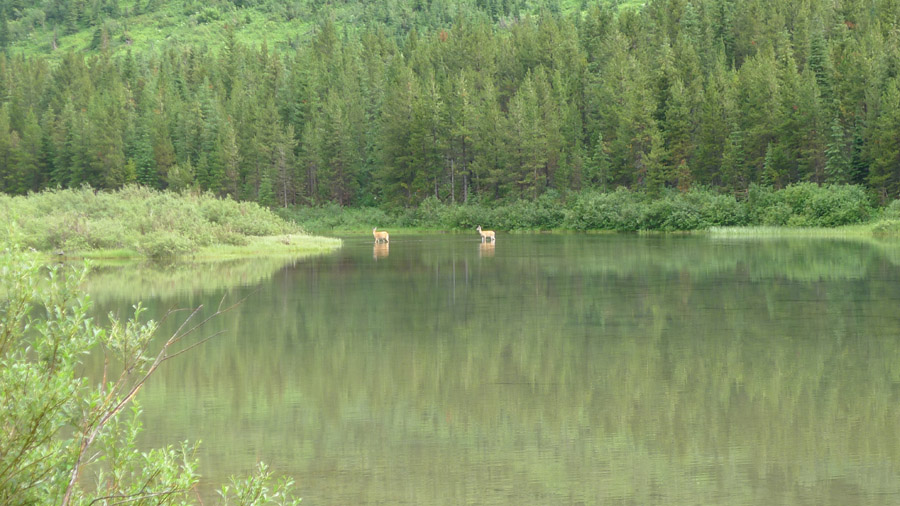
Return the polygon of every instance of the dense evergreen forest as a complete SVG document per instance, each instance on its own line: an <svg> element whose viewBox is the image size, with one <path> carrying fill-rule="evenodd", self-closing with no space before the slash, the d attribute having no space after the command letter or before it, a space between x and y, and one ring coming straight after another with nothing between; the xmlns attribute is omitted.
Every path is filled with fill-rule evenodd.
<svg viewBox="0 0 900 506"><path fill-rule="evenodd" d="M753 184L780 188L796 182L863 184L884 203L900 192L900 4L895 0L651 0L644 4L510 0L321 1L225 0L206 2L187 0L0 0L0 190L14 195L54 187L118 188L133 181L158 188L196 188L274 206L327 203L410 207L433 195L444 202L490 202L621 186L653 194L669 188L707 187L741 195Z"/></svg>

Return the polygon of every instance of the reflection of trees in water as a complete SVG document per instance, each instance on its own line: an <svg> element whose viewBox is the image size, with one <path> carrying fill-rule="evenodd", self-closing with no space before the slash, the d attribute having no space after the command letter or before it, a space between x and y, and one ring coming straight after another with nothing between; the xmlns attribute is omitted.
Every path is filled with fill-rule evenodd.
<svg viewBox="0 0 900 506"><path fill-rule="evenodd" d="M325 260L282 272L221 325L239 329L170 366L144 399L147 427L170 438L201 437L183 432L187 420L204 427L203 461L222 468L205 470L206 474L235 472L229 465L262 455L298 472L299 486L328 502L395 501L399 490L409 502L451 501L547 503L620 499L636 503L802 503L795 497L819 497L814 503L881 503L882 493L898 493L896 421L900 418L897 301L897 269L865 246L849 244L720 244L690 238L629 244L625 241L559 241L569 262L554 262L551 255L515 256L484 264L437 254L394 258L408 263L397 270L371 271Z"/></svg>
<svg viewBox="0 0 900 506"><path fill-rule="evenodd" d="M133 301L163 297L168 298L184 295L195 296L245 286L252 286L269 279L277 272L311 255L294 256L265 256L249 259L235 259L203 262L141 263L134 262L123 265L100 265L93 268L84 288L94 300L102 303L129 300Z"/></svg>

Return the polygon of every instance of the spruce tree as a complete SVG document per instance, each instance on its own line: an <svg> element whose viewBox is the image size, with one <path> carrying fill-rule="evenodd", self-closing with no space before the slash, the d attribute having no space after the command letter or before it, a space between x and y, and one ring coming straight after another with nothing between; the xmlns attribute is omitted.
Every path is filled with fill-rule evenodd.
<svg viewBox="0 0 900 506"><path fill-rule="evenodd" d="M608 190L608 186L610 179L610 160L606 143L603 138L602 132L598 132L596 140L593 146L593 151L586 172L586 178L588 183L604 191Z"/></svg>
<svg viewBox="0 0 900 506"><path fill-rule="evenodd" d="M900 187L900 77L889 80L881 98L881 108L875 123L871 149L872 162L869 174L869 183L880 195L883 205L890 199L897 198Z"/></svg>
<svg viewBox="0 0 900 506"><path fill-rule="evenodd" d="M850 172L850 159L847 155L847 145L845 132L840 120L839 114L835 114L832 120L830 130L830 138L825 153L826 157L825 168L825 172L829 182L834 183L845 183L849 182Z"/></svg>

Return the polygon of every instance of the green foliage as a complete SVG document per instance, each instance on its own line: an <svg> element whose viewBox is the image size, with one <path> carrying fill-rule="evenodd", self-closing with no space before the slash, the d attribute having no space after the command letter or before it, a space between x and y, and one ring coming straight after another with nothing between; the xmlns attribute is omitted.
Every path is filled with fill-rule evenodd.
<svg viewBox="0 0 900 506"><path fill-rule="evenodd" d="M811 183L801 183L779 190L758 186L751 187L748 200L749 212L752 224L832 227L866 222L872 215L872 207L869 198L862 187L851 185L818 185Z"/></svg>
<svg viewBox="0 0 900 506"><path fill-rule="evenodd" d="M896 219L887 219L874 225L872 232L875 237L890 237L895 238L900 237L900 220Z"/></svg>
<svg viewBox="0 0 900 506"><path fill-rule="evenodd" d="M285 477L279 478L276 482L266 464L259 462L255 474L245 478L232 477L230 485L223 486L219 491L223 506L236 505L264 505L279 506L296 505L301 502L290 493L294 483L292 479Z"/></svg>
<svg viewBox="0 0 900 506"><path fill-rule="evenodd" d="M378 208L347 208L331 203L320 206L297 207L278 210L278 214L289 220L302 224L303 229L315 232L329 232L335 230L369 230L373 227L396 226L396 218L390 216L384 211Z"/></svg>
<svg viewBox="0 0 900 506"><path fill-rule="evenodd" d="M585 191L568 195L565 199L550 192L535 200L516 200L491 206L479 203L456 205L442 203L433 197L425 200L420 206L391 214L376 208L341 208L335 205L309 208L300 207L281 212L309 229L318 231L331 230L353 231L368 230L373 226L458 230L467 231L480 225L506 231L565 229L579 231L603 230L614 231L678 231L701 230L711 227L727 227L753 225L828 227L866 223L874 213L863 187L848 185L819 185L804 183L777 190L756 185L751 186L746 200L738 200L734 196L696 187L687 192L667 190L654 199L645 193L620 188L612 192ZM892 203L884 217L900 217L900 205Z"/></svg>
<svg viewBox="0 0 900 506"><path fill-rule="evenodd" d="M679 230L716 224L836 224L852 222L868 212L855 195L802 199L794 189L767 206L740 208L726 196L759 185L785 188L802 183L860 183L887 203L899 192L900 88L893 65L899 39L880 27L895 21L857 0L837 4L825 0L740 2L712 0L604 4L534 0L418 2L413 9L396 2L236 1L199 2L106 0L97 2L45 2L32 7L0 8L11 56L0 61L0 191L11 194L88 184L95 188L120 189L134 183L177 191L206 191L273 207L322 206L322 212L302 218L320 229L349 228L385 218L343 209L384 205L401 226L470 227L473 223L510 229L559 228L569 218L574 227ZM82 248L117 245L109 225L86 227L78 210L62 219L48 247ZM203 244L244 233L263 234L249 218L245 223L192 235L192 243ZM616 187L646 192L661 201L652 205L630 195L590 196ZM593 205L609 210L609 219L583 216ZM582 207L569 217L557 205L562 199ZM179 235L195 225L175 223Z"/></svg>
<svg viewBox="0 0 900 506"><path fill-rule="evenodd" d="M466 205L502 201L491 218L507 229L558 227L564 217L554 207L534 202L548 192L555 196L621 187L645 191L666 201L649 210L632 201L617 227L678 229L726 220L728 204L709 215L692 216L668 190L687 192L695 185L726 195L757 184L784 187L801 182L866 184L885 204L900 192L897 141L900 95L893 65L899 40L883 27L895 21L857 0L837 4L825 0L740 2L712 0L602 4L533 0L420 2L408 9L400 2L230 1L203 2L106 0L94 2L48 2L0 10L11 56L0 61L0 191L16 195L61 186L119 189L136 181L159 189L208 191L269 206L326 205L405 208L403 224L448 223L426 199ZM797 223L853 220L804 211ZM760 212L776 223L785 215L778 209Z"/></svg>
<svg viewBox="0 0 900 506"><path fill-rule="evenodd" d="M179 354L178 345L193 331L177 332L166 341L157 355L150 352L150 345L156 336L157 325L154 321L140 322L143 308L137 304L133 318L123 321L110 315L110 326L102 327L90 315L91 302L81 291L87 269L55 266L46 269L14 247L0 255L0 415L5 436L0 439L0 504L110 504L110 500L126 497L138 504L184 504L194 498L193 489L198 480L194 455L196 447L187 443L143 452L138 450L137 437L141 429L135 396L148 378L165 360ZM287 491L293 483L288 480L274 481L263 464L255 475L241 481L233 500L226 498L226 504L297 504ZM109 361L103 383L96 385L82 375L84 357L90 353L106 356Z"/></svg>
<svg viewBox="0 0 900 506"><path fill-rule="evenodd" d="M163 230L159 230L144 235L139 244L138 248L139 252L152 259L159 259L175 257L190 252L193 245L190 239L175 233Z"/></svg>
<svg viewBox="0 0 900 506"><path fill-rule="evenodd" d="M89 188L49 191L24 197L0 196L0 215L7 223L15 222L20 230L22 246L42 251L61 251L70 254L99 249L131 249L154 258L180 255L193 252L201 247L215 244L246 245L249 237L298 233L299 229L269 210L254 203L220 199L208 194L161 192L142 187L130 186L115 192L95 192ZM11 238L0 236L0 243Z"/></svg>
<svg viewBox="0 0 900 506"><path fill-rule="evenodd" d="M900 200L893 200L889 205L885 207L881 215L881 217L885 219L896 220L900 220Z"/></svg>

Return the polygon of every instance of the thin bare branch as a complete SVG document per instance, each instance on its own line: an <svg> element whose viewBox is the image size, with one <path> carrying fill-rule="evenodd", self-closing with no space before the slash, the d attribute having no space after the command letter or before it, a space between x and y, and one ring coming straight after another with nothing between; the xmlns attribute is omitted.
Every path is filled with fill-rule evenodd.
<svg viewBox="0 0 900 506"><path fill-rule="evenodd" d="M167 356L163 358L163 362L164 361L174 358L190 350L203 344L213 338L224 333L224 331L219 331L189 346L184 349Z"/></svg>
<svg viewBox="0 0 900 506"><path fill-rule="evenodd" d="M110 495L96 498L87 505L90 506L98 502L114 499L119 499L119 501L110 504L122 504L148 498L166 496L185 492L185 490L179 489L170 489L165 491L149 493L143 492L139 492L134 494L124 495Z"/></svg>
<svg viewBox="0 0 900 506"><path fill-rule="evenodd" d="M108 421L120 413L137 394L150 377L163 362L188 350L214 337L217 333L191 346L172 355L168 355L169 348L176 343L199 328L212 319L236 307L247 299L249 295L224 309L220 309L224 301L224 296L217 311L194 326L184 331L189 322L196 316L204 305L197 306L172 335L163 345L153 362L142 376L132 386L128 393L112 407L99 417L96 423L92 423L85 426L80 449L72 469L69 482L60 506L67 506L71 499L71 495L78 477L84 458L85 451L94 441ZM175 311L170 309L163 318L167 317ZM110 393L117 392L118 388L113 388ZM120 386L117 381L116 387Z"/></svg>

